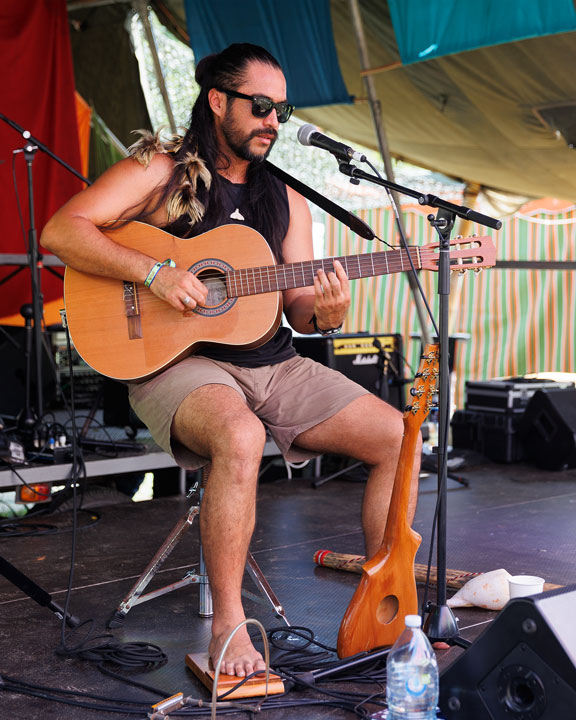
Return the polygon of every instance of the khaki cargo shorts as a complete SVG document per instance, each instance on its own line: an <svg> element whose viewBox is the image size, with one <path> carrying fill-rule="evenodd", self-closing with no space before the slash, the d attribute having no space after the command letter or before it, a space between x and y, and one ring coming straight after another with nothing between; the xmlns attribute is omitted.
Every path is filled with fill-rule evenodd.
<svg viewBox="0 0 576 720"><path fill-rule="evenodd" d="M291 445L298 435L334 415L356 399L370 392L340 373L310 359L298 355L278 364L254 368L247 368L198 356L186 358L148 381L129 384L129 398L134 411L149 429L153 438L162 449L171 454L180 466L192 470L204 466L208 460L197 455L170 437L171 422L179 406L188 395L199 387L209 384L224 384L236 390L250 408L269 430L274 441L287 461L295 463L310 459L320 454L311 452Z"/></svg>

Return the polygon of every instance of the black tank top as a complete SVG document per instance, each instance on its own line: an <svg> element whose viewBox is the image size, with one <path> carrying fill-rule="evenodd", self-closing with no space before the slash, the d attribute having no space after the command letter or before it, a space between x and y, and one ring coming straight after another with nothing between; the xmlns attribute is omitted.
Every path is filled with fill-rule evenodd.
<svg viewBox="0 0 576 720"><path fill-rule="evenodd" d="M259 347L247 350L240 350L233 348L216 345L207 345L198 350L197 355L232 363L244 367L258 367L275 364L295 356L296 352L292 344L292 331L287 327L281 326L270 340ZM234 184L222 177L223 186L222 201L228 224L243 224L252 227L252 219L247 200L247 187L243 184ZM283 231L282 236L287 233L289 222L289 207L286 186L275 177L270 176L269 181L280 185L282 189L281 195L283 199L282 208L278 218L278 222ZM189 242L194 242L192 237Z"/></svg>

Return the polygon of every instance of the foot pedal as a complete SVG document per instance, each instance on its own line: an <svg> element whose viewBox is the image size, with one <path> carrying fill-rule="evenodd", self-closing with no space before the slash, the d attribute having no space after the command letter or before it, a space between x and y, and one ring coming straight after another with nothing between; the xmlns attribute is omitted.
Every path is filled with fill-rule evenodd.
<svg viewBox="0 0 576 720"><path fill-rule="evenodd" d="M213 689L215 673L210 667L209 653L186 654L186 664L211 693ZM253 677L232 693L226 696L226 700L250 697L258 697L266 695L266 683L265 674ZM218 687L217 692L219 697L240 682L242 678L220 673L218 680ZM269 678L268 695L284 693L284 683L278 675L270 673Z"/></svg>
<svg viewBox="0 0 576 720"><path fill-rule="evenodd" d="M126 618L127 613L117 609L111 615L108 620L106 624L106 628L111 629L117 628L123 626Z"/></svg>

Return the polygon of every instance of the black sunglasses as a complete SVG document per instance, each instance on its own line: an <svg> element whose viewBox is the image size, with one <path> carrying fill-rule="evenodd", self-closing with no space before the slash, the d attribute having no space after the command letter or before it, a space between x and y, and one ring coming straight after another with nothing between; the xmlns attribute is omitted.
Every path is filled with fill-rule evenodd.
<svg viewBox="0 0 576 720"><path fill-rule="evenodd" d="M254 117L261 118L267 117L275 108L279 123L283 123L287 122L294 111L295 107L284 101L275 104L270 98L263 96L255 96L249 95L235 91L219 88L214 88L232 97L249 100L252 102L252 113Z"/></svg>

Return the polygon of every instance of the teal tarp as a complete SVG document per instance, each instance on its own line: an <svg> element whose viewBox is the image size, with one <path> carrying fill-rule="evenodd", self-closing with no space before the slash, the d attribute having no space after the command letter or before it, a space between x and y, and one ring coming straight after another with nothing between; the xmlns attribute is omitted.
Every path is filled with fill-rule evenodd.
<svg viewBox="0 0 576 720"><path fill-rule="evenodd" d="M329 0L290 0L286 2L267 2L263 0L221 0L209 3L204 0L184 0L190 43L197 61L206 55L220 51L233 42L248 42L263 46L276 57L284 69L287 80L289 101L299 107L309 107L333 104L344 104L352 102L340 73L333 37Z"/></svg>
<svg viewBox="0 0 576 720"><path fill-rule="evenodd" d="M576 13L573 0L388 0L398 47L403 65L460 52L520 40L576 30Z"/></svg>

